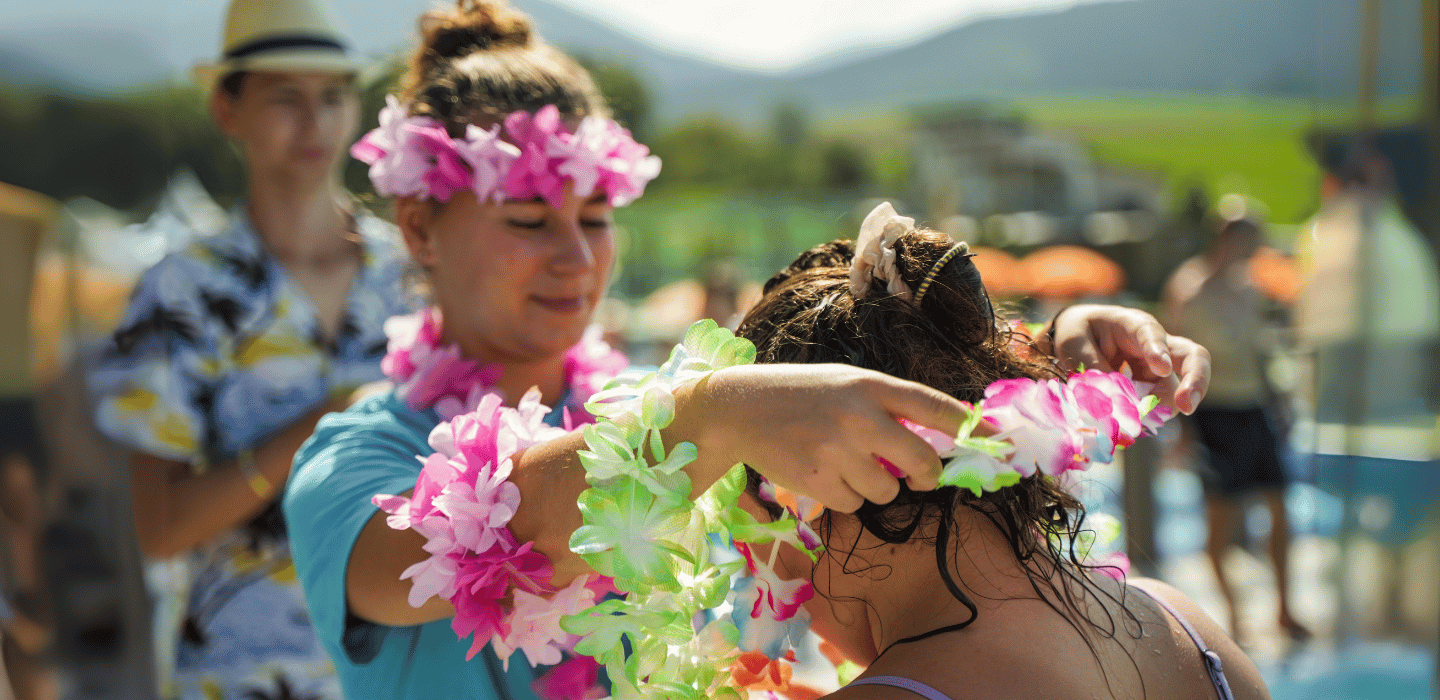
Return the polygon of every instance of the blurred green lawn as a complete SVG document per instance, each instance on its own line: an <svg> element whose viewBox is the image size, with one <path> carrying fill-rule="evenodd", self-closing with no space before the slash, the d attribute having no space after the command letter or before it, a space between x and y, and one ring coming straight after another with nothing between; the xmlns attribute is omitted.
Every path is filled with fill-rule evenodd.
<svg viewBox="0 0 1440 700"><path fill-rule="evenodd" d="M1016 105L1029 121L1042 129L1071 134L1083 141L1099 161L1156 172L1166 178L1173 198L1194 183L1202 186L1213 198L1230 191L1245 194L1264 203L1273 224L1298 224L1314 213L1318 203L1318 187L1321 174L1304 143L1305 135L1314 128L1342 128L1355 122L1353 107L1318 105L1310 101L1213 96L1128 96L1118 97L1036 98L1017 101ZM1415 114L1418 103L1410 99L1380 104L1375 113L1382 123L1400 123Z"/></svg>

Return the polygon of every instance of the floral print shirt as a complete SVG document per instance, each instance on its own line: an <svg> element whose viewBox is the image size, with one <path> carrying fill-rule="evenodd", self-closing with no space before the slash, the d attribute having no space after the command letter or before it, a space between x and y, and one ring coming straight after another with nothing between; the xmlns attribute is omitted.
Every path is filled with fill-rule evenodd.
<svg viewBox="0 0 1440 700"><path fill-rule="evenodd" d="M383 377L379 364L386 351L385 318L417 309L419 300L406 293L402 277L408 259L391 225L361 213L355 223L363 245L363 265L348 295L341 325L333 338L326 338L309 297L265 249L240 205L224 232L195 240L186 250L170 254L143 275L118 330L90 373L98 425L106 435L129 447L161 458L189 463L197 473L256 446L331 398ZM173 639L158 648L173 648L173 675L161 690L167 696L211 700L248 698L340 699L334 667L315 637L295 574L277 501L246 525L187 555L190 586L172 606Z"/></svg>

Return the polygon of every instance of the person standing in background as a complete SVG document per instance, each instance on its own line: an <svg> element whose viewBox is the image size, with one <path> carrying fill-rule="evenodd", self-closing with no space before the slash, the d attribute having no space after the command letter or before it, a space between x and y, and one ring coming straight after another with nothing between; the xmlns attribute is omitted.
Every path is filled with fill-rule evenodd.
<svg viewBox="0 0 1440 700"><path fill-rule="evenodd" d="M1279 628L1294 640L1308 639L1311 633L1292 617L1288 591L1289 523L1282 495L1286 479L1280 457L1277 434L1265 409L1275 403L1264 371L1266 350L1261 344L1265 337L1264 300L1250 276L1249 263L1263 239L1258 223L1244 215L1243 209L1223 219L1208 250L1180 265L1163 289L1163 321L1170 332L1188 336L1210 350L1213 372L1209 391L1185 426L1204 449L1207 468L1201 469L1209 528L1206 550L1216 573L1218 586L1229 608L1230 634L1240 637L1239 605L1224 565L1225 556L1238 540L1237 523L1243 522L1242 498L1258 490L1271 514L1270 551L1276 581Z"/></svg>
<svg viewBox="0 0 1440 700"><path fill-rule="evenodd" d="M1433 599L1434 575L1424 562L1435 552L1429 545L1414 550L1414 544L1426 539L1440 491L1440 379L1435 359L1440 343L1440 284L1434 251L1401 207L1395 170L1389 157L1361 140L1335 141L1321 158L1327 172L1320 189L1321 207L1296 238L1296 257L1304 283L1296 305L1295 334L1303 363L1298 386L1315 411L1313 462L1316 486L1340 498L1346 510L1338 535L1342 556L1357 556L1366 547L1375 554L1374 580L1360 567L1340 567L1335 578L1342 591L1336 611L1338 634L1400 635L1430 643L1435 619L1403 601Z"/></svg>
<svg viewBox="0 0 1440 700"><path fill-rule="evenodd" d="M58 694L54 662L54 601L42 569L41 538L49 513L45 498L50 460L39 416L42 359L36 356L37 341L31 323L38 258L61 212L57 203L33 192L0 182L0 277L8 282L0 289L0 326L9 330L0 346L0 677L0 692L19 700L54 698Z"/></svg>
<svg viewBox="0 0 1440 700"><path fill-rule="evenodd" d="M321 0L234 0L228 9L221 60L194 69L217 127L236 145L246 168L247 195L233 208L227 229L167 256L142 276L119 328L91 374L97 424L106 435L130 448L134 517L141 549L148 559L182 558L190 575L174 624L159 630L161 664L173 663L173 676L162 675L162 696L192 698L341 698L334 668L316 638L295 575L279 503L295 451L325 413L346 408L354 388L382 377L379 363L385 351L384 319L410 310L402 281L405 256L392 227L363 211L339 184L339 170L359 125L354 67L339 29Z"/></svg>

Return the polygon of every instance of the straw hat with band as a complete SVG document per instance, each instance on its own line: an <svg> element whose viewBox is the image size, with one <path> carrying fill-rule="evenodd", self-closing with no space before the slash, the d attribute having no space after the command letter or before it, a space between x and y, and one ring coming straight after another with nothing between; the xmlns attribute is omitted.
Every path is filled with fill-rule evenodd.
<svg viewBox="0 0 1440 700"><path fill-rule="evenodd" d="M239 71L309 72L355 74L359 69L347 53L345 40L323 0L233 0L228 10L223 39L223 54L217 62L197 64L193 69L195 80L208 95L226 75Z"/></svg>

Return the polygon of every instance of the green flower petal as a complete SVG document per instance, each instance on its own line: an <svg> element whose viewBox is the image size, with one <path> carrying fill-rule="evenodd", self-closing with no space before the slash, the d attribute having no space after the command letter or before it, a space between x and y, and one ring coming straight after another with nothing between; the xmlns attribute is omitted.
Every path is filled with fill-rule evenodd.
<svg viewBox="0 0 1440 700"><path fill-rule="evenodd" d="M666 428L673 421L675 410L675 404L674 395L666 387L652 386L645 390L641 400L641 423L648 429L656 431Z"/></svg>

